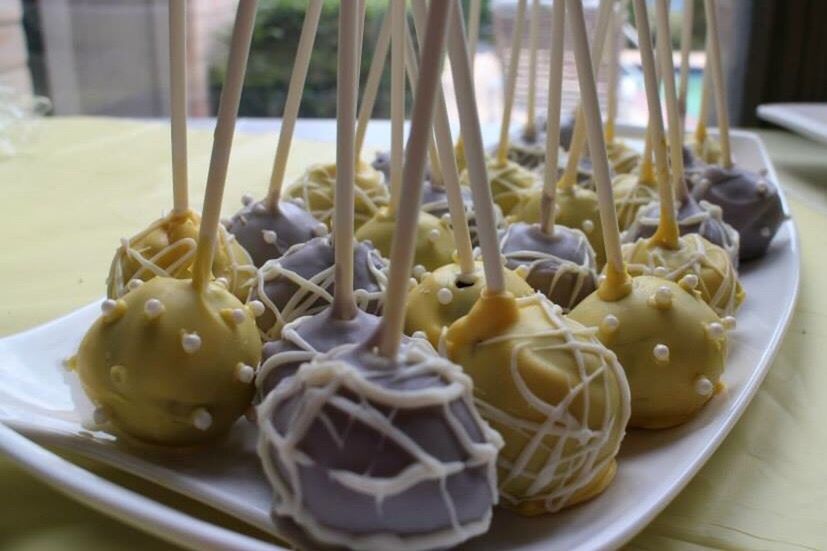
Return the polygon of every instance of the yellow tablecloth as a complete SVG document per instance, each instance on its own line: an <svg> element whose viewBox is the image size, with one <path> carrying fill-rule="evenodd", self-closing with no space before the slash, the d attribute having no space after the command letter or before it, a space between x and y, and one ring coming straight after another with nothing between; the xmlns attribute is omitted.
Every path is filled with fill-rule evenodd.
<svg viewBox="0 0 827 551"><path fill-rule="evenodd" d="M788 195L801 236L803 269L799 303L783 347L759 393L725 443L677 499L630 544L629 549L827 549L827 370L818 351L827 341L827 278L827 148L780 131L761 131ZM66 118L44 120L41 138L31 152L12 160L0 161L0 228L5 241L0 247L0 337L49 320L102 296L110 257L121 236L137 231L171 205L168 128L164 125L101 119ZM74 503L0 458L0 550L170 549L169 545ZM227 213L235 211L243 191L263 194L273 154L275 137L237 135L231 164L225 204ZM146 494L229 526L254 533L223 515L110 469L80 461L85 467ZM190 137L191 195L194 206L200 207L211 140L209 132L193 132ZM297 141L287 170L290 179L311 161L333 160L332 146Z"/></svg>

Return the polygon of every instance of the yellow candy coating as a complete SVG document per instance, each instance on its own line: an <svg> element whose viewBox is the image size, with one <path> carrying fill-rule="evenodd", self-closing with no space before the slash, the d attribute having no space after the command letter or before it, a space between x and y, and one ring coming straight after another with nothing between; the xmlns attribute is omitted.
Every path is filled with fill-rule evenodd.
<svg viewBox="0 0 827 551"><path fill-rule="evenodd" d="M556 223L583 231L594 251L597 267L601 268L605 263L606 259L602 231L602 224L600 218L596 192L574 185L570 190L558 189L556 196ZM542 189L536 189L524 194L521 202L508 219L509 222L522 221L528 223L539 223L542 194Z"/></svg>
<svg viewBox="0 0 827 551"><path fill-rule="evenodd" d="M695 156L707 164L716 164L720 163L722 153L720 142L707 134L701 142L693 141L692 146L692 151Z"/></svg>
<svg viewBox="0 0 827 551"><path fill-rule="evenodd" d="M448 223L425 212L420 212L417 227L414 266L419 265L430 271L451 262L455 246L452 234ZM383 208L365 224L356 231L356 239L360 241L370 241L385 257L389 257L394 233L396 229L396 217L390 214L387 208Z"/></svg>
<svg viewBox="0 0 827 551"><path fill-rule="evenodd" d="M105 301L103 314L86 333L76 357L76 368L86 394L116 430L140 442L164 446L190 446L212 440L226 433L250 404L254 392L253 375L261 356L261 343L252 311L220 285L211 281L203 293L197 292L190 281L158 276L116 301Z"/></svg>
<svg viewBox="0 0 827 551"><path fill-rule="evenodd" d="M449 326L455 321L468 313L479 298L486 283L482 264L478 262L471 281L458 280L461 270L459 265L455 263L445 265L425 275L419 283L408 293L405 326L405 332L410 335L417 331L423 331L434 346L438 346L443 329ZM535 291L518 275L514 271L506 269L505 274L506 289L516 297L531 296Z"/></svg>
<svg viewBox="0 0 827 551"><path fill-rule="evenodd" d="M501 163L496 157L490 157L487 162L487 172L494 202L500 207L504 215L508 216L521 201L524 192L539 185L539 181L536 174L514 162L510 160ZM462 185L470 185L470 178L467 170L462 173L461 180Z"/></svg>
<svg viewBox="0 0 827 551"><path fill-rule="evenodd" d="M625 231L634 221L639 210L644 206L658 199L656 186L640 182L639 176L635 174L622 174L615 177L612 182L613 197L620 231Z"/></svg>
<svg viewBox="0 0 827 551"><path fill-rule="evenodd" d="M200 217L193 209L182 212L173 212L155 221L146 229L132 238L123 240L112 261L107 279L107 298L114 299L122 297L132 288L157 276L166 276L181 279L191 278L200 225ZM255 278L256 269L248 252L220 225L212 270L215 277L226 279L227 287L237 298L246 300Z"/></svg>
<svg viewBox="0 0 827 551"><path fill-rule="evenodd" d="M286 196L303 201L305 208L318 220L332 229L332 220L334 209L334 194L337 168L335 164L319 164L310 166L300 178L285 190ZM369 164L360 160L357 164L355 177L354 222L356 230L364 224L389 202L389 193L384 181L384 176Z"/></svg>
<svg viewBox="0 0 827 551"><path fill-rule="evenodd" d="M607 154L613 170L617 174L627 174L632 172L638 166L640 159L640 154L629 146L624 141L615 138L614 140L607 142Z"/></svg>
<svg viewBox="0 0 827 551"><path fill-rule="evenodd" d="M628 426L644 428L664 428L680 424L688 420L711 398L723 371L727 350L727 338L719 316L691 289L686 289L668 280L650 276L640 276L631 279L631 292L617 301L603 301L596 292L588 297L570 312L570 319L598 329L597 337L616 354L628 378L632 399L632 414Z"/></svg>
<svg viewBox="0 0 827 551"><path fill-rule="evenodd" d="M697 285L690 286L697 289L705 302L721 317L733 315L744 300L745 294L729 256L724 249L713 244L697 234L685 234L678 239L678 249L668 249L650 244L650 239L638 239L635 243L622 245L623 256L631 275L653 275L667 279L677 283L683 281L685 285L693 280L683 280L686 275L697 276Z"/></svg>
<svg viewBox="0 0 827 551"><path fill-rule="evenodd" d="M484 293L468 315L456 321L447 331L445 345L448 357L461 365L474 382L475 401L482 416L504 437L505 445L498 458L498 483L504 505L524 515L535 515L554 512L600 494L612 480L616 470L615 460L629 415L629 389L622 370L615 357L594 336L594 332L562 316L558 308L541 294L515 299L508 295L488 295Z"/></svg>

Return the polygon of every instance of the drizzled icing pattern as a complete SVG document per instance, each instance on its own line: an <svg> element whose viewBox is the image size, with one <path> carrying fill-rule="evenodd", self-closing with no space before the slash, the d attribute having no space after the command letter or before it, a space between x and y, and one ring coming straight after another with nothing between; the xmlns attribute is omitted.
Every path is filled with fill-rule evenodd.
<svg viewBox="0 0 827 551"><path fill-rule="evenodd" d="M596 332L564 317L560 309L539 293L532 296L516 299L519 310L539 308L544 328L535 323L518 324L513 330L484 340L476 345L474 356L510 357L509 363L500 370L498 380L507 376L523 403L503 409L501 400L485 399L491 395L480 391L480 384L474 372L476 405L483 417L506 437L506 448L498 457L500 495L512 506L540 501L547 512L555 512L591 494L597 478L611 470L630 415L630 393L623 370L614 355L594 337ZM547 401L550 391L529 383L525 375L531 372L530 364L547 361L556 353L558 360L570 364L557 366L571 379L560 400L553 403ZM602 409L597 420L593 408ZM522 415L511 413L520 409L528 412ZM496 349L503 347L506 351L498 354Z"/></svg>
<svg viewBox="0 0 827 551"><path fill-rule="evenodd" d="M658 198L657 189L653 186L640 183L637 175L626 175L625 174L616 178L613 184L613 193L615 209L617 214L619 228L622 231L632 225L640 209L647 205Z"/></svg>
<svg viewBox="0 0 827 551"><path fill-rule="evenodd" d="M308 211L318 220L332 229L332 221L334 210L334 192L336 180L336 164L317 164L309 167L298 180L289 186L285 192L287 196L301 200ZM358 162L354 190L354 222L356 230L377 213L380 208L388 204L390 197L382 175L368 164Z"/></svg>
<svg viewBox="0 0 827 551"><path fill-rule="evenodd" d="M107 295L111 298L121 297L144 281L156 277L191 278L191 268L195 259L199 218L193 211L183 214L171 213L154 221L145 229L131 238L122 238L111 264L107 282ZM213 276L240 300L246 299L257 272L248 254L237 243L234 236L226 231L223 226L219 226L217 236L217 248L213 264ZM192 226L179 233L175 226L183 228L185 224ZM158 247L163 241L167 244Z"/></svg>
<svg viewBox="0 0 827 551"><path fill-rule="evenodd" d="M489 158L487 165L487 172L494 202L502 209L503 214L507 216L522 199L525 191L540 184L535 174L512 161L501 163L495 158ZM469 185L469 177L466 170L461 177L462 185Z"/></svg>
<svg viewBox="0 0 827 551"><path fill-rule="evenodd" d="M541 292L567 312L596 288L597 278L594 252L585 235L580 231L562 226L555 226L555 237L544 236L538 227L521 223L514 223L500 234L500 249L506 260L506 266L520 273L533 288Z"/></svg>
<svg viewBox="0 0 827 551"><path fill-rule="evenodd" d="M261 268L255 282L252 296L263 303L266 312L257 319L264 341L278 338L284 324L303 316L318 313L333 302L333 287L335 279L335 270L332 236L317 237L306 243L293 245L281 259L269 261ZM358 308L373 313L381 312L387 280L387 262L376 249L363 242L355 242L354 247L354 293Z"/></svg>
<svg viewBox="0 0 827 551"><path fill-rule="evenodd" d="M438 356L423 340L403 341L397 361L390 362L357 345L343 345L305 365L271 392L258 408L260 431L258 450L267 476L275 492L273 514L292 519L317 541L360 549L392 549L412 550L450 547L487 530L491 519L491 505L497 501L495 462L502 440L478 415L472 403L472 383L458 366ZM329 506L332 496L335 503L349 503L347 508Z"/></svg>
<svg viewBox="0 0 827 551"><path fill-rule="evenodd" d="M623 255L631 275L653 275L679 283L688 273L697 276L697 289L706 303L721 317L733 315L742 301L744 296L737 274L725 252L719 247L713 245L697 234L689 234L679 237L679 250L671 250L658 247L649 247L647 239L641 239L633 244L623 245Z"/></svg>

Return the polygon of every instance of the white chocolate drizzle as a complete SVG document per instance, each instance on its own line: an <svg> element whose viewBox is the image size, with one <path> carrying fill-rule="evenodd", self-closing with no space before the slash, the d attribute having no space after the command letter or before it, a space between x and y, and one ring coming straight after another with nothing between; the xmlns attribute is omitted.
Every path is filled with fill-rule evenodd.
<svg viewBox="0 0 827 551"><path fill-rule="evenodd" d="M481 518L461 522L447 485L449 477L470 469L485 468L492 500L496 501L496 456L503 443L499 435L488 426L473 406L471 381L458 366L438 356L428 343L415 339L402 343L397 361L392 365L355 365L336 356L347 355L356 345L343 345L303 365L296 374L282 381L257 408L259 431L258 453L276 496L273 507L274 514L291 518L318 541L360 549L395 549L405 551L450 547L487 530L491 519L490 508ZM302 449L302 443L315 422L321 422L334 442L343 447L350 433L337 431L325 411L340 412L352 420L349 424L359 423L381 434L383 440L404 450L411 463L393 476L377 477L369 473L346 470L328 470L330 479L348 491L373 499L379 512L385 500L403 494L417 485L438 483L447 513L446 526L429 533L400 535L388 532L356 534L330 527L306 508L303 498L303 481L300 470L317 467L316 460ZM395 423L395 417L439 407L452 437L463 451L464 460L445 462L431 454L424 446ZM483 437L477 442L450 405L462 403ZM276 411L291 400L298 400L299 406L293 409L283 432L274 425ZM439 379L443 383L404 390L404 381L425 376ZM391 388L382 382L391 375L394 384Z"/></svg>

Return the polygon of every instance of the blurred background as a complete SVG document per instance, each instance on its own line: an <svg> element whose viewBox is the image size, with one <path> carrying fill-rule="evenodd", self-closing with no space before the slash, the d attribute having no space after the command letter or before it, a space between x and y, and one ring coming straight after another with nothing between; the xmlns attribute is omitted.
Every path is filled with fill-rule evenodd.
<svg viewBox="0 0 827 551"><path fill-rule="evenodd" d="M0 0L0 87L8 91L50 97L55 115L105 115L121 117L163 117L168 115L167 0ZM767 102L821 100L827 96L827 39L820 28L827 19L827 2L812 0L719 0L720 18L732 116L737 125L755 125L755 105ZM280 117L307 0L261 0L240 115L248 117ZM188 71L190 114L194 117L213 116L223 77L223 63L236 0L189 0ZM500 119L504 69L510 47L516 0L483 0L481 39L475 62L478 100L484 123ZM325 5L301 109L301 117L334 118L337 0L327 0ZM609 54L621 60L618 81L620 122L642 125L646 119L643 81L629 12L625 27L619 27ZM695 1L688 114L691 126L698 111L705 58L703 48L705 32L702 0L672 0L672 39L677 62L684 1ZM541 2L538 106L544 106L547 69L547 38L550 27L551 0ZM367 0L364 77L387 0ZM515 120L519 122L526 100L528 55L524 49L518 79ZM572 108L578 94L573 59L568 53L565 80L567 108ZM388 77L386 73L374 117L388 117ZM596 18L597 0L583 0L590 22ZM605 66L598 85L605 95L607 80Z"/></svg>

